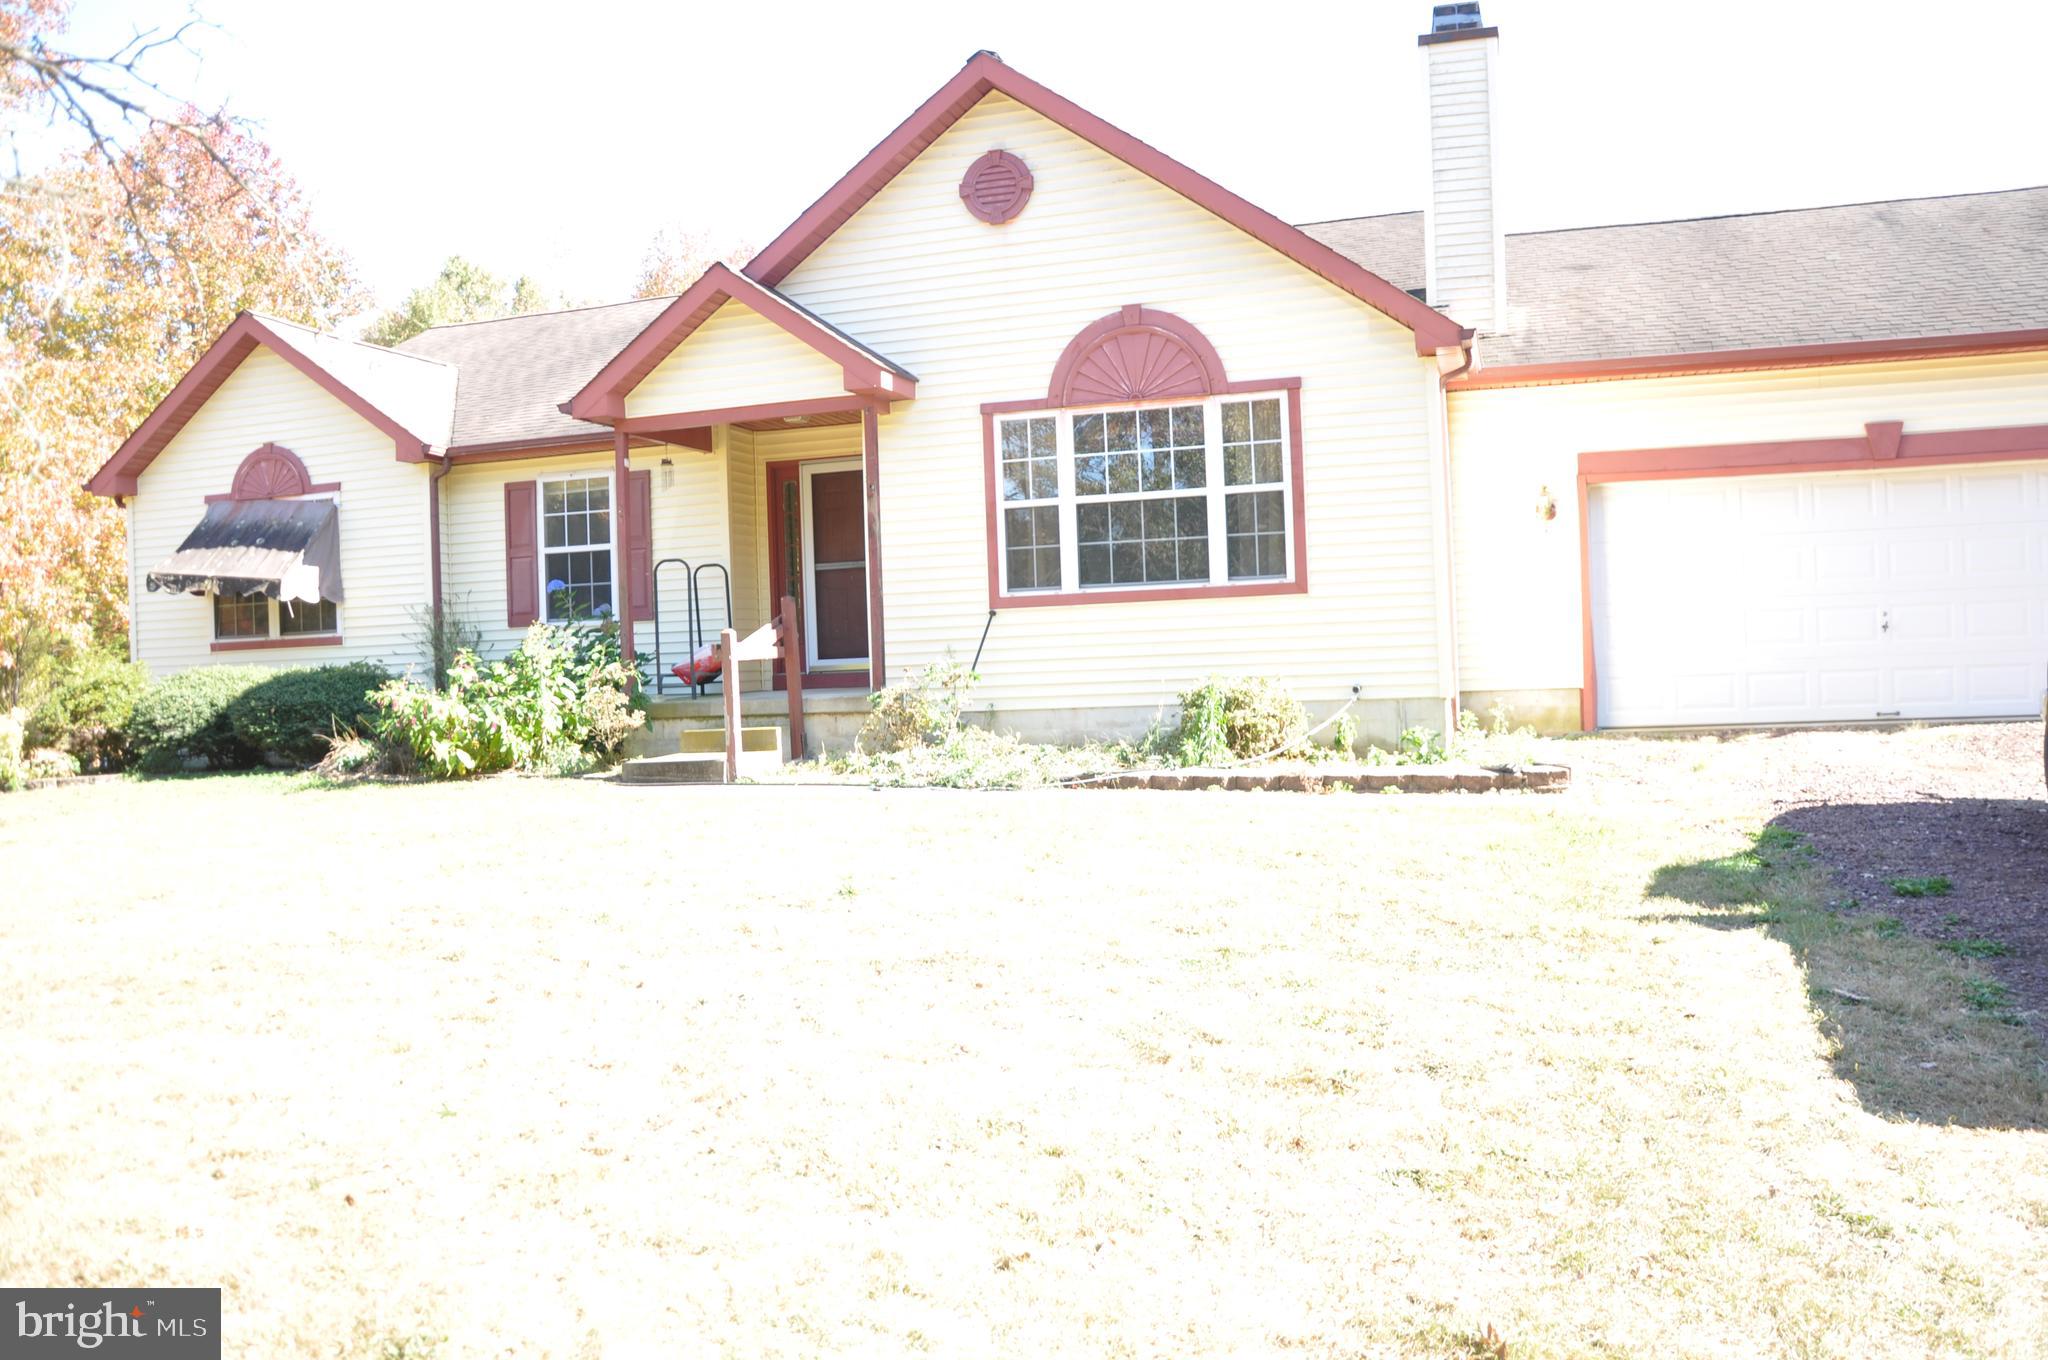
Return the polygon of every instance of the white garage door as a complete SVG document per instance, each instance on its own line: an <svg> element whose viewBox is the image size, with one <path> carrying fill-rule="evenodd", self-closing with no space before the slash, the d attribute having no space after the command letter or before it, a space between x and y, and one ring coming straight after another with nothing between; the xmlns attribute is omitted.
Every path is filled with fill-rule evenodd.
<svg viewBox="0 0 2048 1360"><path fill-rule="evenodd" d="M1947 469L1609 483L1591 489L1589 537L1598 716L1603 728L2038 715L2048 663L2048 463L2011 463Z"/></svg>

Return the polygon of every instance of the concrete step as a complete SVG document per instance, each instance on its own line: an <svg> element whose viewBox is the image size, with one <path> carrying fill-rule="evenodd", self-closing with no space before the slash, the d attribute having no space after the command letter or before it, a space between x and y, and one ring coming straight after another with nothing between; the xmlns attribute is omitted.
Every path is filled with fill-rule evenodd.
<svg viewBox="0 0 2048 1360"><path fill-rule="evenodd" d="M722 746L718 752L682 752L626 760L622 766L621 777L625 782L660 784L698 783L722 784L724 774L724 760Z"/></svg>

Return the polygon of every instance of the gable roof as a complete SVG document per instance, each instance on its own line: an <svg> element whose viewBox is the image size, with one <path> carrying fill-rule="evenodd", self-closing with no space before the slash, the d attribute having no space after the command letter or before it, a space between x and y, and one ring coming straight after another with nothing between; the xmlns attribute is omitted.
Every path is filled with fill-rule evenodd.
<svg viewBox="0 0 2048 1360"><path fill-rule="evenodd" d="M456 388L456 371L446 364L331 335L276 318L243 311L235 319L85 485L91 493L110 496L135 494L138 476L257 347L269 348L390 438L400 462L437 457L449 440Z"/></svg>
<svg viewBox="0 0 2048 1360"><path fill-rule="evenodd" d="M2048 273L2048 187L1507 235L1508 324L1480 338L1477 384L1492 370L1759 351L1777 352L1802 347L2014 337L2014 342L2047 345ZM1424 241L1421 213L1310 224L1303 229L1404 286L1422 286Z"/></svg>
<svg viewBox="0 0 2048 1360"><path fill-rule="evenodd" d="M432 328L399 344L399 351L456 365L458 376L450 449L457 453L563 443L610 441L610 428L571 417L560 408L670 304L672 297L658 297L561 311L529 314Z"/></svg>
<svg viewBox="0 0 2048 1360"><path fill-rule="evenodd" d="M1418 354L1433 354L1439 347L1460 345L1469 334L1454 321L1312 235L1286 223L1029 78L984 51L979 53L744 267L745 275L769 285L778 284L960 117L991 92L1000 92L1201 206L1413 331Z"/></svg>
<svg viewBox="0 0 2048 1360"><path fill-rule="evenodd" d="M712 265L692 286L669 304L567 402L568 414L579 420L623 420L625 396L728 301L737 301L841 368L847 393L886 400L914 397L916 377L769 286L738 273L721 263Z"/></svg>

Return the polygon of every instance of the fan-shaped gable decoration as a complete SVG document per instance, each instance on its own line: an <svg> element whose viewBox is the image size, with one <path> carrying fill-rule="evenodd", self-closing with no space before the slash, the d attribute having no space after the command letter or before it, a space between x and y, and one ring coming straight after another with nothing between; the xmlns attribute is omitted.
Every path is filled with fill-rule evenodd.
<svg viewBox="0 0 2048 1360"><path fill-rule="evenodd" d="M275 443L266 443L248 454L235 472L231 488L231 499L238 501L287 498L306 495L314 488L304 463L286 447Z"/></svg>
<svg viewBox="0 0 2048 1360"><path fill-rule="evenodd" d="M1053 405L1067 406L1205 396L1226 390L1227 381L1220 355L1195 326L1172 313L1133 304L1105 316L1081 331L1067 346L1055 368L1048 396Z"/></svg>

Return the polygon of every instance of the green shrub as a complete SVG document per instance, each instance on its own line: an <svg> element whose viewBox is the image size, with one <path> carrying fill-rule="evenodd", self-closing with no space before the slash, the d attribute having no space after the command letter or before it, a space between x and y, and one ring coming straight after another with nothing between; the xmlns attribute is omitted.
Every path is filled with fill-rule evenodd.
<svg viewBox="0 0 2048 1360"><path fill-rule="evenodd" d="M90 650L67 658L55 668L52 683L30 713L24 742L30 747L52 747L75 756L80 763L108 770L120 766L127 756L126 728L135 703L149 683L145 670L117 653Z"/></svg>
<svg viewBox="0 0 2048 1360"><path fill-rule="evenodd" d="M329 737L338 732L368 729L377 712L368 695L392 678L389 671L375 663L358 661L344 664L279 671L240 693L229 706L226 718L237 739L249 749L301 765L314 764L326 753Z"/></svg>
<svg viewBox="0 0 2048 1360"><path fill-rule="evenodd" d="M27 710L17 707L0 711L0 792L11 792L19 789L27 776L23 767L23 737L27 714Z"/></svg>
<svg viewBox="0 0 2048 1360"><path fill-rule="evenodd" d="M1447 761L1450 753L1443 735L1427 727L1415 726L1405 729L1399 736L1396 755L1398 764L1437 764Z"/></svg>
<svg viewBox="0 0 2048 1360"><path fill-rule="evenodd" d="M1229 679L1214 677L1179 696L1180 724L1164 745L1180 764L1188 766L1212 764L1228 759L1252 759L1278 753L1306 733L1309 725L1303 706L1278 682L1260 677Z"/></svg>
<svg viewBox="0 0 2048 1360"><path fill-rule="evenodd" d="M269 668L241 666L199 667L169 676L154 683L135 701L125 733L136 767L150 772L172 772L185 768L188 761L197 759L216 769L245 767L253 763L257 754L237 737L228 719L228 708L245 690L277 674Z"/></svg>
<svg viewBox="0 0 2048 1360"><path fill-rule="evenodd" d="M871 711L858 733L856 743L859 750L871 754L905 751L922 746L944 746L958 733L960 712L979 675L957 662L949 659L931 664L905 682L886 687L870 696Z"/></svg>
<svg viewBox="0 0 2048 1360"><path fill-rule="evenodd" d="M450 664L445 688L438 693L412 681L390 681L372 694L377 732L384 741L409 751L424 771L438 778L462 778L509 769L564 771L611 753L645 718L627 696L632 673L622 662L614 627L537 625L529 629L519 649L500 662L482 663L472 652L459 652Z"/></svg>

